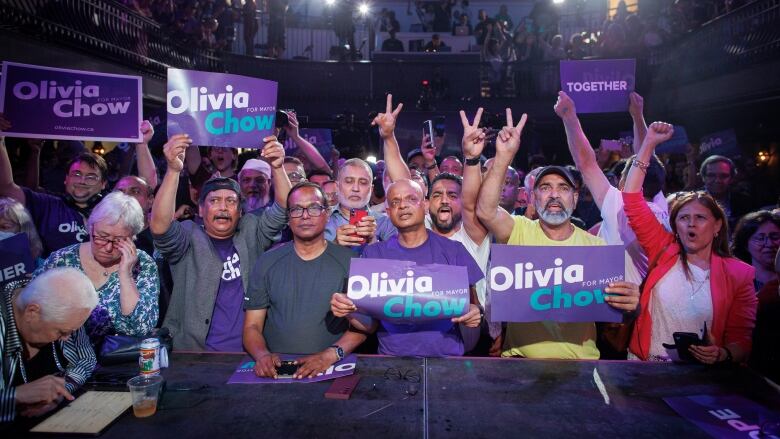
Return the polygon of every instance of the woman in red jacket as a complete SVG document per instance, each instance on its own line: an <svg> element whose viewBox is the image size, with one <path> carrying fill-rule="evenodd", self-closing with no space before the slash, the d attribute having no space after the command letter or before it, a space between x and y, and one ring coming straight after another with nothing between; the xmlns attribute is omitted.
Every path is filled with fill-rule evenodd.
<svg viewBox="0 0 780 439"><path fill-rule="evenodd" d="M674 345L673 332L691 332L699 334L708 342L708 346L693 346L689 350L698 361L708 364L731 361L744 362L750 354L752 332L755 321L757 301L753 284L754 272L753 267L731 256L728 245L727 220L723 211L711 196L703 192L682 192L672 203L670 214L671 233L665 230L645 203L641 190L645 171L656 146L672 137L673 129L669 124L655 122L650 126L642 147L634 160L623 190L626 215L651 264L640 299L640 313L636 321L629 348L631 357L643 360L670 361L678 354L664 345Z"/></svg>

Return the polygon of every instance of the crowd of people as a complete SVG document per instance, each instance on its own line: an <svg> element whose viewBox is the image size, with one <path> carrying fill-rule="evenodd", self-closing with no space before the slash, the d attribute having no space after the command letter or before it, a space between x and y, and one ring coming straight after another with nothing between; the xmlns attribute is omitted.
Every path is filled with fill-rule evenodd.
<svg viewBox="0 0 780 439"><path fill-rule="evenodd" d="M115 335L145 337L167 327L175 350L250 353L258 376L275 377L281 353L301 353L296 378L314 376L352 352L405 356L488 356L573 359L623 358L638 361L673 361L683 355L674 350L673 332L699 333L703 343L684 352L702 364L748 364L777 381L778 345L780 209L751 205L751 199L731 195L734 164L726 157L710 156L699 165L703 186L691 191L668 192L664 165L655 154L655 147L672 137L674 127L661 121L646 125L641 95L631 95L634 142L621 170L605 169L581 126L574 102L562 91L554 107L565 131L574 166L544 163L527 170L513 168L527 118L506 109L505 126L495 135L495 157L483 157L489 133L481 126L482 108L473 115L460 111L463 133L459 155L442 156L442 142L423 136L421 147L403 156L395 132L403 108L388 95L385 109L373 119L382 141L384 159L373 165L359 158L323 157L299 132L298 118L290 112L287 125L262 140L262 148L240 154L234 148L199 148L186 133L170 136L156 161L149 144L155 132L147 121L138 128L143 142L126 148L133 160L109 181L110 167L102 156L86 151L79 142L58 141L55 148L30 139L0 139L0 231L3 237L26 232L37 267L32 276L9 283L0 312L2 385L0 393L0 420L48 412L87 380L107 339ZM552 247L622 245L625 249L625 278L606 287L605 303L623 314L623 324L543 322L505 323L491 321L491 289L486 276L493 244ZM367 316L343 293L351 259L362 257L465 266L470 293L469 305L459 317L420 323L403 323ZM297 157L288 156L278 138L282 131L297 145ZM56 174L65 182L59 191L42 180ZM577 217L583 212L595 212L594 226ZM13 129L0 114L0 132ZM358 210L366 215L351 221Z"/></svg>

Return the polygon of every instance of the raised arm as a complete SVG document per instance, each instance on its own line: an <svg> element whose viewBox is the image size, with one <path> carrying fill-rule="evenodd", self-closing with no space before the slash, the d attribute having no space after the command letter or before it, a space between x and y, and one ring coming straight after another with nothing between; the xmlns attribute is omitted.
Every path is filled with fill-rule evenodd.
<svg viewBox="0 0 780 439"><path fill-rule="evenodd" d="M184 167L184 160L185 152L192 142L191 138L186 134L176 134L170 138L164 146L163 151L168 164L167 170L153 203L150 222L150 229L153 234L161 235L167 231L174 220L174 216L176 203L176 194L179 181L179 177Z"/></svg>
<svg viewBox="0 0 780 439"><path fill-rule="evenodd" d="M4 136L0 135L0 196L12 198L25 205L26 199L25 194L19 186L14 183L13 177L13 173L5 142ZM0 134L4 131L10 130L11 126L10 122L0 112Z"/></svg>
<svg viewBox="0 0 780 439"><path fill-rule="evenodd" d="M289 122L285 129L289 138L296 144L299 150L310 165L312 170L320 170L330 172L332 171L326 160L321 155L314 145L300 135L299 130L299 123L295 113L288 113L289 118Z"/></svg>
<svg viewBox="0 0 780 439"><path fill-rule="evenodd" d="M26 168L24 186L25 186L35 191L39 191L40 187L40 156L43 145L43 139L27 139L29 154Z"/></svg>
<svg viewBox="0 0 780 439"><path fill-rule="evenodd" d="M638 153L647 133L647 125L644 118L643 111L643 106L644 102L642 96L635 92L632 92L629 97L630 101L629 110L633 123L633 150L634 154Z"/></svg>
<svg viewBox="0 0 780 439"><path fill-rule="evenodd" d="M672 137L674 129L672 125L662 122L654 122L649 128L644 141L629 171L623 190L626 193L630 193L641 192L647 168L656 147L661 143L668 140Z"/></svg>
<svg viewBox="0 0 780 439"><path fill-rule="evenodd" d="M156 189L159 183L158 180L157 170L148 145L154 135L154 131L150 122L146 120L141 123L140 130L143 138L142 143L136 144L136 158L138 171L138 175L145 180L152 190Z"/></svg>
<svg viewBox="0 0 780 439"><path fill-rule="evenodd" d="M275 202L284 209L286 207L287 196L291 188L291 183L283 167L283 163L285 155L283 145L279 142L275 136L270 136L263 139L264 146L260 154L261 159L269 163L272 170L272 176L275 198Z"/></svg>
<svg viewBox="0 0 780 439"><path fill-rule="evenodd" d="M523 114L518 124L514 127L511 109L506 108L507 126L503 127L496 139L496 154L493 166L488 172L480 190L477 205L477 214L478 218L494 236L498 243L506 243L511 235L514 225L514 221L508 212L499 207L500 194L505 178L506 172L519 148L522 131L527 119L527 115ZM477 130L482 109L479 109L474 123L469 128Z"/></svg>
<svg viewBox="0 0 780 439"><path fill-rule="evenodd" d="M421 144L421 151L424 159L424 163L429 181L433 181L440 172L436 159L436 148L428 135L424 133Z"/></svg>
<svg viewBox="0 0 780 439"><path fill-rule="evenodd" d="M398 115L403 108L403 104L400 102L394 111L392 105L392 95L388 93L386 103L386 109L385 113L379 113L372 122L372 126L378 126L380 136L383 142L383 153L386 166L386 171L393 182L402 179L410 179L411 175L409 170L401 155L399 145L395 136L394 131Z"/></svg>
<svg viewBox="0 0 780 439"><path fill-rule="evenodd" d="M584 133L576 113L576 108L574 102L565 92L559 90L559 96L554 108L555 112L562 119L566 132L568 147L577 168L581 173L584 181L593 196L597 205L601 210L603 201L609 189L610 184L599 165L594 151Z"/></svg>
<svg viewBox="0 0 780 439"><path fill-rule="evenodd" d="M186 151L185 161L184 162L187 168L188 174L192 176L196 174L202 162L202 159L200 151L197 145L190 144Z"/></svg>
<svg viewBox="0 0 780 439"><path fill-rule="evenodd" d="M462 190L461 194L463 227L472 241L478 245L482 243L488 232L486 227L477 219L477 201L482 181L481 167L479 160L484 148L485 135L482 130L470 124L464 111L460 111L461 120L463 125L464 133L462 141L462 147L464 160ZM478 125L481 114L481 109L477 112L476 125ZM476 161L476 164L469 165L469 160Z"/></svg>

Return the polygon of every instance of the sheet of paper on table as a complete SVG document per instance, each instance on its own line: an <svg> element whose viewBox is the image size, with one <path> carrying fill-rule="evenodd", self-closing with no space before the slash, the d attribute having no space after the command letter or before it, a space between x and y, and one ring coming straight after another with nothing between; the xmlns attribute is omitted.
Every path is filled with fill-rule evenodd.
<svg viewBox="0 0 780 439"><path fill-rule="evenodd" d="M127 392L88 391L65 407L30 430L35 433L65 433L98 434L109 425L132 405L131 393Z"/></svg>

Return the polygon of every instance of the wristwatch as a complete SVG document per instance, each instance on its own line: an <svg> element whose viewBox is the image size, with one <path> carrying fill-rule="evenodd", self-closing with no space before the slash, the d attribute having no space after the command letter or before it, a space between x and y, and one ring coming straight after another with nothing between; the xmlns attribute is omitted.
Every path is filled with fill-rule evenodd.
<svg viewBox="0 0 780 439"><path fill-rule="evenodd" d="M465 165L469 166L473 166L480 165L480 161L481 162L479 157L475 157L477 158L466 158L464 161Z"/></svg>
<svg viewBox="0 0 780 439"><path fill-rule="evenodd" d="M344 351L340 346L336 345L331 345L330 348L334 348L339 361L343 360L345 356L344 353Z"/></svg>

